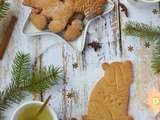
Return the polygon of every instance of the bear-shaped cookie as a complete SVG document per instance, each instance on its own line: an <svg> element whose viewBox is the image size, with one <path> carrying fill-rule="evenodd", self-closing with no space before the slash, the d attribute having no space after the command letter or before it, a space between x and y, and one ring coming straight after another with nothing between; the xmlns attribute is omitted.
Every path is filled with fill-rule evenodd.
<svg viewBox="0 0 160 120"><path fill-rule="evenodd" d="M85 120L133 120L133 118L132 117L128 115L128 111L129 93L130 85L131 85L133 77L132 67L132 63L129 61L127 61L123 63L119 62L115 62L111 64L106 64L106 63L102 65L105 72L104 76L97 84L93 90L89 101L88 108L88 112L87 119Z"/></svg>
<svg viewBox="0 0 160 120"><path fill-rule="evenodd" d="M74 34L75 33L77 35L72 34L73 32L67 32L68 34L63 36L67 36L68 40L67 38L68 41L71 40L75 39L80 36L82 32L82 30L81 30L83 26L81 23L76 20L76 23L74 20L72 27L67 27L69 19L76 13L80 13L85 15L86 18L90 19L102 13L104 9L103 8L105 3L107 3L107 0L24 0L23 3L24 5L29 6L35 9L37 9L38 13L34 12L31 13L31 20L35 27L39 29L39 30L43 30L47 28L52 32L57 33L59 33L65 30L70 29L71 31L75 30Z"/></svg>

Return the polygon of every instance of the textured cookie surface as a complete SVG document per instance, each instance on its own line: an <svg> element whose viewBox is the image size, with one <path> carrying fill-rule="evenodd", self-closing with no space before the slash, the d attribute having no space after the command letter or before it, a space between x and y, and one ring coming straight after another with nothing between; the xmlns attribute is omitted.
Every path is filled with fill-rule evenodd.
<svg viewBox="0 0 160 120"><path fill-rule="evenodd" d="M67 29L64 34L64 36L65 40L69 41L73 41L74 40L79 36L80 36L83 28L83 24L81 20L75 19L77 20L72 21L72 24L70 25L68 25Z"/></svg>
<svg viewBox="0 0 160 120"><path fill-rule="evenodd" d="M91 19L101 14L104 10L104 4L107 3L107 0L23 0L23 4L27 6L32 7L31 20L31 21L36 28L40 30L43 30L48 28L50 32L64 34L62 35L66 41L71 41L75 40L82 34L83 28L83 18L78 19L78 23L74 18L73 21L70 22L71 18L76 14L79 13L85 16L85 18L90 19Z"/></svg>
<svg viewBox="0 0 160 120"><path fill-rule="evenodd" d="M105 71L104 77L99 81L93 90L92 94L91 95L88 107L88 115L87 119L90 120L134 120L128 115L128 111L129 93L129 89L132 82L132 77L133 79L132 72L132 63L129 61L123 63L119 62L115 62L111 64L103 64L103 68Z"/></svg>

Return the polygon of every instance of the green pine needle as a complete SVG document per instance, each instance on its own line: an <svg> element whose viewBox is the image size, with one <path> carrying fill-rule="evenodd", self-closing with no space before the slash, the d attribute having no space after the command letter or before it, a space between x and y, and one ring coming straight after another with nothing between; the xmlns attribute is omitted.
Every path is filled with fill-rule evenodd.
<svg viewBox="0 0 160 120"><path fill-rule="evenodd" d="M128 22L127 22L123 31L124 31L125 35L130 36L134 36L139 37L152 42L156 43L156 47L154 48L153 55L151 63L152 63L152 68L155 73L155 74L159 74L160 72L160 26L156 27L151 26L141 23L130 21Z"/></svg>
<svg viewBox="0 0 160 120"><path fill-rule="evenodd" d="M23 100L23 99L26 95L26 92L35 93L42 93L46 90L53 85L57 84L57 80L60 78L60 74L61 72L59 67L57 67L51 66L47 68L45 67L38 69L34 69L36 70L32 71L30 61L30 55L28 54L24 54L20 52L17 53L12 66L12 81L8 87L3 91L0 92L0 120L5 118L4 113L13 103L18 103Z"/></svg>
<svg viewBox="0 0 160 120"><path fill-rule="evenodd" d="M61 71L60 70L59 68L55 68L54 66L49 66L48 69L45 67L42 68L38 70L37 68L34 72L33 72L31 80L27 81L27 89L26 87L27 91L29 91L33 93L42 93L50 87L56 84L57 84L57 80L61 77L59 76Z"/></svg>
<svg viewBox="0 0 160 120"><path fill-rule="evenodd" d="M134 36L138 37L143 38L150 41L154 41L160 38L160 27L157 27L151 26L141 23L130 21L128 22L127 22L123 31L124 31L125 35L130 36Z"/></svg>
<svg viewBox="0 0 160 120"><path fill-rule="evenodd" d="M9 9L9 3L5 0L0 0L0 21L6 16Z"/></svg>
<svg viewBox="0 0 160 120"><path fill-rule="evenodd" d="M20 52L19 51L16 55L16 56L13 62L12 69L11 74L12 72L12 81L15 81L18 85L23 82L27 79L27 81L29 77L30 79L31 74L31 70L30 55L28 54L24 54Z"/></svg>
<svg viewBox="0 0 160 120"><path fill-rule="evenodd" d="M1 112L3 112L13 103L17 103L21 101L24 97L25 95L20 88L23 83L26 79L29 74L31 69L29 68L30 64L30 58L29 54L25 54L18 52L14 60L12 67L12 81L9 86L5 89L5 91L0 92L1 97L0 102L0 114L3 115ZM5 116L0 116L0 118L3 117Z"/></svg>
<svg viewBox="0 0 160 120"><path fill-rule="evenodd" d="M153 57L151 63L152 61L152 67L155 73L155 74L159 74L160 72L160 40L158 40L156 44L156 46L153 51Z"/></svg>

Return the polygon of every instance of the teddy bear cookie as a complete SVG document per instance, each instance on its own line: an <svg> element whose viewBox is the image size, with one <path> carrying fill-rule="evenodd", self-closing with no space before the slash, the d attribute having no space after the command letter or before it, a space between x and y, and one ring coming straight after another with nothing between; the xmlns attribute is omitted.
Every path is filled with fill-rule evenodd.
<svg viewBox="0 0 160 120"><path fill-rule="evenodd" d="M107 0L24 0L23 3L25 5L33 8L31 15L30 14L31 21L36 28L40 30L43 30L47 28L49 29L49 31L56 33L62 33L64 37L67 41L72 41L79 37L81 34L83 30L83 20L77 19L73 21L71 25L68 25L69 19L75 15L73 14L79 13L84 14L86 18L90 19L95 17L95 16L99 15L103 12L104 8L103 8L105 3L107 3Z"/></svg>
<svg viewBox="0 0 160 120"><path fill-rule="evenodd" d="M132 63L129 61L127 61L123 63L119 62L115 62L111 64L106 64L106 63L102 65L105 72L104 76L97 84L93 90L89 101L88 110L88 114L86 120L133 120L133 118L132 117L128 115L128 110L129 94L129 90L130 86L132 83L133 76L132 67Z"/></svg>

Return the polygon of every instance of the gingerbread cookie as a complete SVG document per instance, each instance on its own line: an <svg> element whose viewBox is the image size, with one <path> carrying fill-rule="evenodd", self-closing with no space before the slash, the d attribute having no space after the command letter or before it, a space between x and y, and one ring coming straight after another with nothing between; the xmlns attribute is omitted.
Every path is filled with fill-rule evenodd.
<svg viewBox="0 0 160 120"><path fill-rule="evenodd" d="M56 33L62 33L64 37L67 41L72 41L76 39L82 34L83 28L83 20L79 19L78 21L77 19L72 22L71 25L68 25L70 18L74 16L75 13L79 13L83 15L85 15L86 18L90 19L96 17L96 16L101 14L104 10L104 4L108 2L107 0L23 0L23 3L24 5L32 7L34 9L31 14L31 21L36 28L40 30L43 30L47 28L49 29L49 31Z"/></svg>
<svg viewBox="0 0 160 120"><path fill-rule="evenodd" d="M83 29L83 25L84 27L82 20L83 22L84 16L84 15L80 13L75 13L73 17L69 20L66 30L64 33L63 37L64 37L66 41L72 41L79 37L81 34Z"/></svg>
<svg viewBox="0 0 160 120"><path fill-rule="evenodd" d="M133 118L132 117L128 115L128 111L129 93L129 89L132 82L133 75L132 70L132 63L129 61L123 63L119 62L115 62L111 64L104 64L102 65L105 72L104 76L98 83L95 87L91 95L89 102L88 109L88 113L87 120L133 120Z"/></svg>

